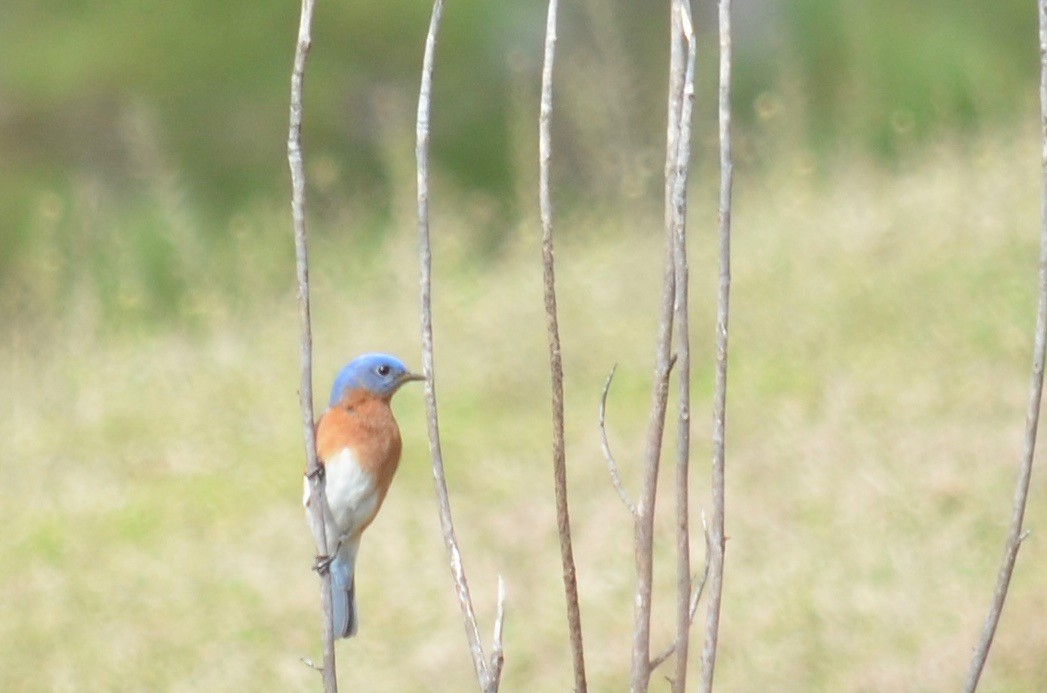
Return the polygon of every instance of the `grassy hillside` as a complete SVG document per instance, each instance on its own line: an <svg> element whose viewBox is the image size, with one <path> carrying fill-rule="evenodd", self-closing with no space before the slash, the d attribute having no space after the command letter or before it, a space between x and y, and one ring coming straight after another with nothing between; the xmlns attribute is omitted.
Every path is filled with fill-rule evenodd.
<svg viewBox="0 0 1047 693"><path fill-rule="evenodd" d="M1033 321L1039 211L1038 135L1032 131L989 133L973 140L944 139L919 159L903 160L891 172L860 156L836 160L827 177L814 173L810 158L791 149L762 171L737 170L727 486L729 535L718 681L723 690L956 690L993 588L1019 454ZM106 205L106 190L71 210L60 200L42 197L33 227L40 233L80 223L90 248L104 254L40 243L5 300L10 321L0 343L0 683L8 690L317 690L317 675L298 660L318 657L317 583L299 501L303 459L297 410L297 327L284 202L246 207L223 233L235 240L214 249L194 233L192 216L156 174L154 205L140 211ZM452 503L486 638L493 616L497 574L507 579L505 690L566 690L571 685L551 483L547 371L535 221L505 231L513 236L503 255L480 263L467 241L488 220L466 199L438 191L434 200L436 369ZM566 377L569 481L592 690L622 690L627 675L632 606L631 527L604 471L594 419L604 375L620 364L609 407L613 445L630 488L636 488L651 365L661 239L656 207L559 219L558 264ZM400 475L359 559L360 637L339 645L341 682L347 691L470 690L473 678L441 545L418 388L396 397L406 444ZM337 367L365 350L385 349L419 364L415 249L409 189L400 190L394 229L380 246L359 241L372 219L347 202L328 212L313 227L318 398ZM1033 691L1047 679L1047 557L1040 531L1047 523L1043 470L1034 477L1025 546L985 679L984 691ZM708 502L714 215L711 190L696 190L692 212L695 377L699 400L693 413L695 507ZM665 493L660 508L655 643L668 642L671 626L671 506ZM171 320L153 321L151 292L157 276L184 287ZM155 252L134 252L142 229L159 224ZM105 227L118 241L91 246L90 230Z"/></svg>

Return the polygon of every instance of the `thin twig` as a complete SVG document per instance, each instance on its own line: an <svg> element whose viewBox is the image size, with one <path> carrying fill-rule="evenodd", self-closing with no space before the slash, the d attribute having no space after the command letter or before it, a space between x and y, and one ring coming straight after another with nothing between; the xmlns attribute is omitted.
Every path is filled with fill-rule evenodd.
<svg viewBox="0 0 1047 693"><path fill-rule="evenodd" d="M1020 469L1014 493L1012 516L1002 561L993 595L992 603L971 661L964 691L971 693L976 690L989 653L1003 608L1021 544L1026 534L1022 529L1031 477L1043 387L1045 354L1047 350L1047 0L1038 1L1041 74L1040 87L1043 178L1041 196L1041 241L1039 275L1039 296L1025 431Z"/></svg>
<svg viewBox="0 0 1047 693"><path fill-rule="evenodd" d="M702 517L702 522L704 530L706 553L706 559L701 575L696 578L695 583L690 591L690 600L688 608L688 622L692 623L697 612L698 606L708 578L709 573L710 535L703 510ZM652 671L662 664L677 651L680 642L677 638L665 648L659 655L652 659L651 664Z"/></svg>
<svg viewBox="0 0 1047 693"><path fill-rule="evenodd" d="M316 450L312 385L312 347L307 240L305 214L305 176L301 143L301 135L303 104L303 86L306 62L311 43L311 24L314 0L303 0L291 80L290 113L287 151L292 183L292 215L295 241L297 286L301 340L300 350L301 372L299 395L307 459L307 476L309 484L309 509L313 527L318 528L315 538L318 557L327 555L326 496ZM325 693L337 693L337 682L332 615L332 589L330 572L320 569L323 643L323 665L322 670Z"/></svg>
<svg viewBox="0 0 1047 693"><path fill-rule="evenodd" d="M668 397L675 293L675 249L672 205L679 119L684 77L682 46L676 26L676 12L670 11L672 36L668 95L665 179L665 257L663 267L663 283L656 342L656 361L652 386L652 399L646 439L641 490L636 516L634 545L636 578L630 692L645 693L650 686L650 629L653 569L653 532L658 473Z"/></svg>
<svg viewBox="0 0 1047 693"><path fill-rule="evenodd" d="M442 0L435 0L433 8L425 48L417 114L416 137L420 279L420 297L423 371L426 378L425 401L434 480L443 537L448 554L451 572L480 689L486 693L496 693L500 684L502 666L504 661L500 639L495 644L492 660L488 662L485 656L453 522L441 450L433 361L433 335L431 302L432 258L429 228L429 209L428 162L430 131L430 110L435 50L443 4ZM504 610L500 607L496 632L500 637ZM500 589L500 599L505 594Z"/></svg>
<svg viewBox="0 0 1047 693"><path fill-rule="evenodd" d="M557 34L556 29L558 0L550 0L547 17L539 121L539 197L542 228L542 248L544 296L548 337L552 394L554 488L563 577L576 693L583 693L587 690L581 621L576 571L573 553L568 500L564 431L563 369L558 321L555 283L553 229L553 209L550 191L550 170L551 144L550 125L553 101L552 80Z"/></svg>
<svg viewBox="0 0 1047 693"><path fill-rule="evenodd" d="M607 463L612 482L621 500L634 520L637 518L637 510L635 505L624 488L620 478L618 466L611 452L608 440L605 421L606 403L611 383L617 367L615 363L607 377L603 388L598 411L598 424L601 436L601 444L603 453Z"/></svg>
<svg viewBox="0 0 1047 693"><path fill-rule="evenodd" d="M674 8L675 24L685 37L687 45L687 60L678 125L677 148L673 178L673 216L675 259L676 322L678 367L678 407L676 485L675 492L677 560L677 624L675 669L671 684L673 693L685 693L689 647L689 635L692 619L691 608L691 573L689 525L690 402L690 378L691 362L689 332L689 305L688 298L689 274L686 243L687 189L690 160L691 128L696 60L696 45L688 0L677 0Z"/></svg>
<svg viewBox="0 0 1047 693"><path fill-rule="evenodd" d="M497 610L492 641L491 666L492 677L491 690L497 691L499 687L504 663L503 633L504 627L506 592L504 581L501 575L499 575L498 584Z"/></svg>
<svg viewBox="0 0 1047 693"><path fill-rule="evenodd" d="M671 364L673 310L676 296L675 253L672 200L678 151L676 142L680 136L680 111L684 88L684 63L683 44L678 27L678 18L673 6L675 0L670 0L670 24L669 89L666 121L665 188L665 260L662 278L662 297L655 351L654 376L651 385L651 405L647 426L647 439L644 452L644 472L636 518L636 537L633 541L636 552L637 585L636 596L633 601L632 660L629 689L631 693L645 693L650 685L650 630L654 540L654 503L658 490L658 474L669 394L669 375Z"/></svg>
<svg viewBox="0 0 1047 693"><path fill-rule="evenodd" d="M730 249L733 172L730 129L731 119L731 0L719 0L719 92L720 188L718 222L719 248L719 278L716 327L716 367L714 404L712 478L712 508L710 568L710 596L708 604L704 647L702 652L699 691L709 693L712 688L717 650L723 583L725 540L725 445L730 279Z"/></svg>

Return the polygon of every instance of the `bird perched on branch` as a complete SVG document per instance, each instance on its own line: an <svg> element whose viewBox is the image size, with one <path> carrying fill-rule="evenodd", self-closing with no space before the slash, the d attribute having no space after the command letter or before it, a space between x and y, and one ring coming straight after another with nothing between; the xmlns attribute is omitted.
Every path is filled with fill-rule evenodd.
<svg viewBox="0 0 1047 693"><path fill-rule="evenodd" d="M424 380L424 376L411 373L399 359L389 355L376 353L363 355L352 361L340 371L333 384L329 405L316 424L316 448L323 475L328 509L326 520L327 556L318 558L318 569L329 568L332 577L333 625L336 637L351 637L357 633L358 623L355 595L355 564L362 533L372 522L384 501L401 456L401 439L399 429L390 407L390 400L400 387L407 382ZM315 539L319 533L309 510L309 480L307 475L303 499L307 521Z"/></svg>

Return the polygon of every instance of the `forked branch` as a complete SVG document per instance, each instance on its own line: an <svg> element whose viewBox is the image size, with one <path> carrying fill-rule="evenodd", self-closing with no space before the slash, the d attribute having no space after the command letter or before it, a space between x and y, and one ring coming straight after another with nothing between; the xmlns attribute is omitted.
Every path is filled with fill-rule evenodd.
<svg viewBox="0 0 1047 693"><path fill-rule="evenodd" d="M690 590L690 596L687 614L689 623L693 622L695 616L708 579L709 571L710 535L704 512L702 512L702 522L704 531L706 558L702 573L698 576ZM661 653L652 659L651 664L652 671L661 665L671 656L678 652L681 642L678 637L667 646Z"/></svg>
<svg viewBox="0 0 1047 693"><path fill-rule="evenodd" d="M451 572L479 687L485 693L494 693L499 689L504 658L502 641L505 595L504 584L499 577L499 596L491 658L487 660L479 633L476 617L452 518L441 449L433 361L433 333L431 299L432 275L432 257L429 228L429 204L428 165L433 65L443 1L435 0L425 46L416 123L416 152L417 164L421 329L423 371L426 378L425 401L435 488L443 537L448 554Z"/></svg>
<svg viewBox="0 0 1047 693"><path fill-rule="evenodd" d="M680 111L683 91L684 71L676 0L670 0L671 32L670 74L668 94L665 178L665 252L651 400L643 461L642 481L634 528L634 543L636 580L630 692L645 693L648 689L651 675L650 642L653 565L653 529L658 475L668 399L675 300L676 296L675 238L673 199L678 148Z"/></svg>

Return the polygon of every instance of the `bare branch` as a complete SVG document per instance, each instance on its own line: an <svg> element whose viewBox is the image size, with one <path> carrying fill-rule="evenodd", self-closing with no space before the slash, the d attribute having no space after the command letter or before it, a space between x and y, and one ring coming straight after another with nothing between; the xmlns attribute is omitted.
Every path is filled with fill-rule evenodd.
<svg viewBox="0 0 1047 693"><path fill-rule="evenodd" d="M637 509L624 488L620 478L617 464L611 452L608 441L605 422L606 403L612 379L616 371L617 364L611 370L604 384L599 407L598 422L601 438L601 444L604 456L607 462L613 484L622 502L635 520L637 516Z"/></svg>
<svg viewBox="0 0 1047 693"><path fill-rule="evenodd" d="M501 677L504 661L503 635L505 610L506 592L504 581L501 575L499 575L498 588L497 609L492 642L491 667L491 690L497 691L500 686Z"/></svg>
<svg viewBox="0 0 1047 693"><path fill-rule="evenodd" d="M706 559L701 575L697 577L694 585L690 591L690 600L688 610L688 624L693 622L702 595L709 575L709 560L711 541L708 527L705 520L704 510L702 516L706 550ZM652 671L663 663L676 652L680 644L679 637L671 643L656 657L652 659L651 664Z"/></svg>
<svg viewBox="0 0 1047 693"><path fill-rule="evenodd" d="M430 134L430 112L433 72L436 43L443 4L442 0L435 0L433 8L425 48L417 114L416 137L420 279L420 299L423 372L426 378L425 401L435 488L443 537L448 554L451 572L480 689L486 693L493 693L498 690L504 658L500 639L504 609L501 603L505 591L500 589L500 604L492 660L488 663L484 652L453 522L441 450L433 359L433 335L431 302L432 258L429 228L429 210L428 161Z"/></svg>
<svg viewBox="0 0 1047 693"><path fill-rule="evenodd" d="M1037 319L1023 449L1019 473L1015 488L1011 521L1005 546L1004 557L999 571L991 605L969 668L964 690L971 693L976 690L988 656L1005 601L1021 543L1027 533L1023 532L1023 523L1031 477L1043 388L1045 353L1047 349L1047 0L1038 0L1041 73L1040 90L1043 180L1041 196L1041 242L1039 276L1039 293Z"/></svg>
<svg viewBox="0 0 1047 693"><path fill-rule="evenodd" d="M662 451L662 436L665 430L665 419L669 396L669 375L671 363L673 306L676 292L672 214L672 192L676 158L676 144L684 77L681 43L674 28L669 70L668 123L666 131L665 194L665 262L662 277L662 298L659 313L658 336L655 341L654 374L651 385L651 406L647 424L647 439L644 452L644 469L633 542L636 553L637 587L633 602L632 657L629 690L633 693L645 693L650 685L651 588L653 571L654 503L658 490L658 474ZM675 12L671 24L675 27Z"/></svg>
<svg viewBox="0 0 1047 693"><path fill-rule="evenodd" d="M554 261L553 224L553 210L549 184L550 174L551 143L550 126L553 99L552 79L557 37L556 29L558 0L549 0L547 19L539 121L539 166L540 170L539 193L540 211L543 230L542 243L544 298L547 325L552 386L553 446L554 483L558 530L576 693L583 693L587 690L581 621L576 572L572 545L567 486L564 429L563 371L556 299Z"/></svg>
<svg viewBox="0 0 1047 693"><path fill-rule="evenodd" d="M674 174L678 150L679 119L684 77L682 42L679 34L677 12L671 11L670 75L668 93L665 181L665 258L663 268L663 283L656 343L656 361L652 386L652 400L645 447L643 477L635 524L634 550L637 581L634 602L634 622L630 692L644 693L648 690L650 677L650 628L653 566L653 531L657 481L668 396L675 294L675 251L673 217Z"/></svg>
<svg viewBox="0 0 1047 693"><path fill-rule="evenodd" d="M719 219L719 281L717 305L716 344L716 364L713 431L711 552L710 557L710 596L708 604L704 647L702 652L699 692L708 693L712 688L717 650L720 613L722 596L725 543L725 441L730 279L730 248L733 171L730 130L731 118L731 0L719 0L719 104L720 174Z"/></svg>
<svg viewBox="0 0 1047 693"><path fill-rule="evenodd" d="M297 287L301 336L300 350L301 372L299 395L307 459L307 477L309 485L309 509L313 527L318 528L315 538L318 561L327 554L326 528L325 524L327 501L316 450L312 384L312 348L307 239L305 215L305 176L301 142L303 103L303 86L306 62L311 43L311 25L314 1L303 0L291 80L289 129L287 150L292 183L292 215L295 240ZM332 589L330 571L320 570L321 586L323 649L323 680L325 693L337 693L337 683L332 616Z"/></svg>
<svg viewBox="0 0 1047 693"><path fill-rule="evenodd" d="M709 561L706 560L701 578L696 590L692 594L690 609L690 615L693 621L698 605L706 584L709 572ZM704 508L701 513L701 518L703 529L703 534L705 543L706 557L708 558L711 552L711 537L704 510Z"/></svg>
<svg viewBox="0 0 1047 693"><path fill-rule="evenodd" d="M690 373L691 361L689 336L688 269L686 240L687 190L690 159L691 123L694 95L696 47L688 0L677 0L674 8L675 22L686 38L687 60L678 125L677 148L673 177L672 211L673 215L675 274L675 316L677 337L678 375L678 412L676 484L675 493L677 561L677 607L676 664L672 684L673 693L684 693L686 686L690 629L692 618L690 610L691 594L691 572L689 526L690 401Z"/></svg>

